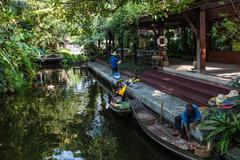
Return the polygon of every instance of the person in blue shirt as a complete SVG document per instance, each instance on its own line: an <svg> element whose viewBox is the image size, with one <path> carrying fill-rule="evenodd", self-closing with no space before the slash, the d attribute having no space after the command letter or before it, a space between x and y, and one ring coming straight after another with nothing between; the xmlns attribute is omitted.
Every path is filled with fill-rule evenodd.
<svg viewBox="0 0 240 160"><path fill-rule="evenodd" d="M110 57L110 62L112 69L112 74L116 73L117 71L118 73L118 65L121 61L117 58L117 53L115 52L113 52L111 58Z"/></svg>
<svg viewBox="0 0 240 160"><path fill-rule="evenodd" d="M202 120L201 114L198 108L198 106L190 104L188 104L187 103L186 108L182 114L176 117L175 118L175 126L177 130L176 133L176 135L180 135L181 130L184 129L185 129L186 135L188 139L190 139L189 126L190 123L193 123L193 127L195 128L198 122Z"/></svg>

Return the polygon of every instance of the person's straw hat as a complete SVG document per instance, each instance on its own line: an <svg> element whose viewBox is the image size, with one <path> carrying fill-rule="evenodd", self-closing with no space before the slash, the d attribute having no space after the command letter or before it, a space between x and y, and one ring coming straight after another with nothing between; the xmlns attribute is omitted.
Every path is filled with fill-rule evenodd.
<svg viewBox="0 0 240 160"><path fill-rule="evenodd" d="M223 103L226 98L227 97L222 94L219 94L216 98L216 104L219 105Z"/></svg>
<svg viewBox="0 0 240 160"><path fill-rule="evenodd" d="M112 55L115 56L118 54L115 52L113 52Z"/></svg>
<svg viewBox="0 0 240 160"><path fill-rule="evenodd" d="M216 104L216 97L212 97L208 102L209 105L211 106L215 106Z"/></svg>
<svg viewBox="0 0 240 160"><path fill-rule="evenodd" d="M232 90L229 92L230 93L225 96L228 97L230 97L228 98L239 96L239 94L237 90Z"/></svg>

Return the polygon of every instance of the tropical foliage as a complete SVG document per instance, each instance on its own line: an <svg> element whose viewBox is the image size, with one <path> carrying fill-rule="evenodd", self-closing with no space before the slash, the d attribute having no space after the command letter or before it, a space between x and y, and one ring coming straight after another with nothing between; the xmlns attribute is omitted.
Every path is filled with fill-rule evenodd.
<svg viewBox="0 0 240 160"><path fill-rule="evenodd" d="M211 30L212 46L214 49L223 50L231 50L232 45L235 43L240 42L240 34L239 24L238 22L228 18L224 18L223 21L214 23Z"/></svg>
<svg viewBox="0 0 240 160"><path fill-rule="evenodd" d="M64 49L60 49L57 53L57 54L61 55L64 59L65 64L68 65L75 64L79 62L86 62L90 59L89 58L87 55L83 54L76 54L72 53L69 49L63 48Z"/></svg>
<svg viewBox="0 0 240 160"><path fill-rule="evenodd" d="M239 145L240 137L239 138L240 128L240 122L239 124L240 118L240 113L233 112L229 112L229 113L213 110L215 111L212 111L208 121L204 122L206 126L213 128L213 130L207 135L206 140L208 141L210 140L213 144L219 153L224 154L228 152L230 148L230 147L237 146Z"/></svg>
<svg viewBox="0 0 240 160"><path fill-rule="evenodd" d="M4 94L22 90L23 86L28 86L35 75L35 71L37 67L34 62L38 60L40 56L50 53L57 52L59 44L63 44L66 36L75 36L79 44L85 46L85 49L90 50L89 53L94 53L98 52L101 45L106 36L106 30L114 32L117 45L126 45L136 51L138 44L138 37L137 33L138 19L143 16L148 16L154 19L163 19L170 14L178 12L185 8L192 3L192 0L184 0L180 1L172 0L167 1L147 0L117 0L109 1L105 0L99 1L83 1L79 2L75 0L49 0L45 1L25 0L4 0L0 2L0 46L0 94ZM65 52L59 52L66 56ZM76 59L79 57L70 57ZM98 42L98 48L96 46Z"/></svg>
<svg viewBox="0 0 240 160"><path fill-rule="evenodd" d="M67 31L69 25L70 24L64 21L63 11L61 7L55 5L50 1L44 1L44 2L28 0L9 0L5 1L1 1L0 4L0 73L0 94L4 94L22 90L23 86L29 86L33 77L35 76L35 71L37 67L35 63L40 57L40 50L50 50L50 52L55 50L58 43L61 43Z"/></svg>
<svg viewBox="0 0 240 160"><path fill-rule="evenodd" d="M20 21L20 14L22 14L23 10L26 5L25 3L17 3L12 2L11 5L3 4L1 9L0 16L0 57L1 72L0 85L0 93L13 92L16 88L16 90L20 90L28 81L24 78L26 76L30 80L34 75L34 67L33 62L38 56L37 52L37 48L30 43L32 35L32 32L26 29L22 28Z"/></svg>
<svg viewBox="0 0 240 160"><path fill-rule="evenodd" d="M227 84L231 87L236 88L238 88L236 89L240 88L240 76L238 76L234 78Z"/></svg>

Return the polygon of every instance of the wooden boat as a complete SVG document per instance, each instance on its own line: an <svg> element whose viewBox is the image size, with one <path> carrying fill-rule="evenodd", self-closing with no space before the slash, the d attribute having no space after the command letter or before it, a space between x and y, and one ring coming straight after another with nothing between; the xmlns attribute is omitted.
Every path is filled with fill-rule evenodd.
<svg viewBox="0 0 240 160"><path fill-rule="evenodd" d="M180 157L181 157L188 160L198 160L213 159L213 157L206 157L204 158L194 154L192 151L188 150L187 142L183 139L178 137L174 137L174 130L169 128L166 124L159 124L158 121L159 119L157 114L148 108L144 106L143 105L139 100L134 99L129 101L132 108L133 114L136 120L145 133L148 135L155 141L159 144L172 152Z"/></svg>
<svg viewBox="0 0 240 160"><path fill-rule="evenodd" d="M120 116L126 116L130 114L131 113L131 109L128 101L123 101L119 103L115 103L112 101L111 100L110 107L114 112Z"/></svg>

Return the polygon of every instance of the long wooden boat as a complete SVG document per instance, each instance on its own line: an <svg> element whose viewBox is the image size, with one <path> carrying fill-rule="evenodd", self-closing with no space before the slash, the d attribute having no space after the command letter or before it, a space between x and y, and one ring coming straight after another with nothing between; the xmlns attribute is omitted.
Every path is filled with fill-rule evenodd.
<svg viewBox="0 0 240 160"><path fill-rule="evenodd" d="M115 102L111 102L110 107L110 109L114 111L114 112L120 116L126 116L130 114L131 112L131 108L130 108L129 103L128 101L123 101L118 104L113 103ZM119 107L122 105L128 105L129 107L125 107L123 108ZM122 104L125 103L127 104Z"/></svg>
<svg viewBox="0 0 240 160"><path fill-rule="evenodd" d="M163 124L159 124L158 121L158 115L154 112L148 108L144 106L143 105L139 100L134 99L129 101L132 108L133 114L136 120L145 133L148 135L155 141L159 144L172 152L180 157L181 157L188 160L199 160L216 159L212 157L204 157L204 158L194 154L192 151L188 150L187 142L183 139L178 137L174 137L174 130L170 128Z"/></svg>

